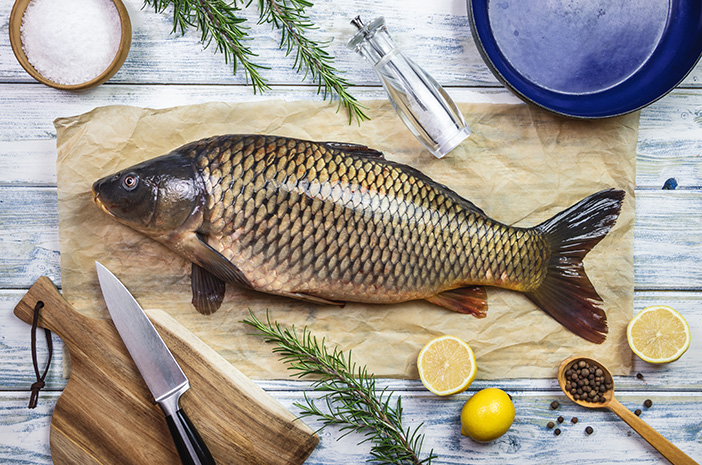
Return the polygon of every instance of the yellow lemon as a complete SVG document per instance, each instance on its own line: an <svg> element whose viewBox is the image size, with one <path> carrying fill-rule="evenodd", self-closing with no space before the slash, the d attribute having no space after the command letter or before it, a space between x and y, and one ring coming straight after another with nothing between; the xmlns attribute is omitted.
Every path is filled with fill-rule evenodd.
<svg viewBox="0 0 702 465"><path fill-rule="evenodd" d="M646 362L660 364L678 360L689 347L691 339L690 330L688 324L681 314L667 306L657 305L647 307L637 314L629 323L627 329L627 339L630 347L634 353Z"/></svg>
<svg viewBox="0 0 702 465"><path fill-rule="evenodd" d="M509 395L500 389L494 388L488 388L475 393L465 404L461 413L461 434L482 442L491 441L505 434L512 425L515 415L514 405Z"/></svg>
<svg viewBox="0 0 702 465"><path fill-rule="evenodd" d="M425 387L435 394L443 396L458 393L467 389L474 380L477 369L474 355L469 345L457 337L445 335L434 339L425 345L418 355L417 364L420 378Z"/></svg>

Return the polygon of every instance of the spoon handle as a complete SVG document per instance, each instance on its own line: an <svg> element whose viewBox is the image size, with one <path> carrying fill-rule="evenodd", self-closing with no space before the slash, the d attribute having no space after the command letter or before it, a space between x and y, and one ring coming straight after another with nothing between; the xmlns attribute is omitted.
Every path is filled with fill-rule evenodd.
<svg viewBox="0 0 702 465"><path fill-rule="evenodd" d="M674 465L700 465L687 455L664 437L653 428L641 419L620 403L616 398L612 398L611 402L609 403L608 408L615 413L638 433L650 444L655 448Z"/></svg>

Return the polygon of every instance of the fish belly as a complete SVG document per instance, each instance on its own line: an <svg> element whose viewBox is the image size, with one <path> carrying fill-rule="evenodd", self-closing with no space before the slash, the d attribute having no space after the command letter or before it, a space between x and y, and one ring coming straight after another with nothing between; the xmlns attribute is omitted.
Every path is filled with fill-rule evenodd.
<svg viewBox="0 0 702 465"><path fill-rule="evenodd" d="M209 244L240 269L255 289L274 294L302 293L331 300L388 303L427 298L447 290L473 285L495 285L525 292L539 285L548 252L537 231L503 225L487 217L474 205L410 167L386 160L376 152L371 154L334 145L267 136L224 136L211 139L194 155L207 192L204 233Z"/></svg>

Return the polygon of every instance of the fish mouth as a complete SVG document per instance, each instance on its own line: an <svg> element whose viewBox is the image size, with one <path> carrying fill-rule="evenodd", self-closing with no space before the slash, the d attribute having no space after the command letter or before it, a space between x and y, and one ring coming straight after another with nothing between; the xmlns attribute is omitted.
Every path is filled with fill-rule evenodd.
<svg viewBox="0 0 702 465"><path fill-rule="evenodd" d="M100 197L100 193L96 191L94 187L92 189L93 198L93 202L104 212L111 216L114 216L107 207L104 203Z"/></svg>

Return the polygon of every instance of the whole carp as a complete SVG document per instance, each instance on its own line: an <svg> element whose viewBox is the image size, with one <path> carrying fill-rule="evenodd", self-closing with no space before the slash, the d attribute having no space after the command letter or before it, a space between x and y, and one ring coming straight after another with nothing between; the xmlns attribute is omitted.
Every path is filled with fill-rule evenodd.
<svg viewBox="0 0 702 465"><path fill-rule="evenodd" d="M385 159L382 153L364 146L329 142L325 143L262 135L224 135L192 142L164 155L131 167L94 182L93 191L96 204L120 222L160 242L192 262L193 305L202 313L211 313L221 306L226 281L258 291L321 303L361 302L392 303L421 299L455 311L484 317L487 308L485 286L496 286L519 291L572 332L594 343L604 342L608 328L600 298L584 271L582 258L610 231L618 216L625 192L611 189L594 194L533 228L512 227L491 219L477 206L411 167Z"/></svg>

